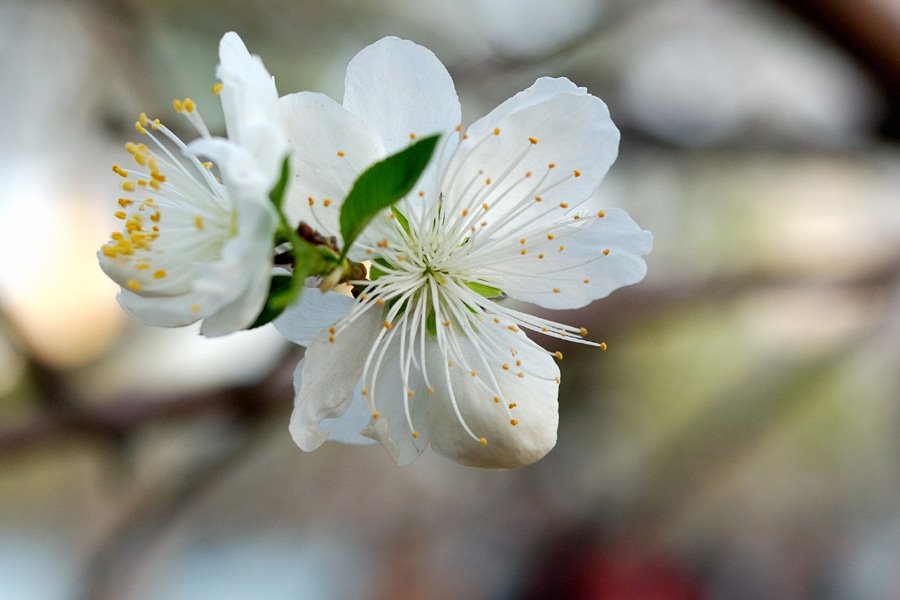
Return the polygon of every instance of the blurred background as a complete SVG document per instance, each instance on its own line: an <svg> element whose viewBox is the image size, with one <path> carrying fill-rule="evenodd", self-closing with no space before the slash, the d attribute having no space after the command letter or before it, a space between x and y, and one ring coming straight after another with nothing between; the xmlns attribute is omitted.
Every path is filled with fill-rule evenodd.
<svg viewBox="0 0 900 600"><path fill-rule="evenodd" d="M617 599L900 598L900 10L898 0L470 0L306 1L296 0L0 0L0 481L0 598L5 599ZM603 354L572 345L564 349L560 436L556 450L534 466L504 473L466 469L428 452L410 467L398 469L380 448L327 445L313 454L300 453L288 435L291 372L300 354L267 328L210 341L188 330L154 330L128 319L115 303L116 287L100 273L94 253L113 228L117 181L109 165L124 160L123 143L135 137L131 123L142 109L177 126L170 99L191 95L214 130L222 131L222 118L212 93L218 38L235 29L275 76L281 94L308 88L341 99L345 64L359 49L387 34L410 38L432 48L454 76L469 123L542 75L565 75L606 100L623 135L620 157L595 200L599 206L622 206L656 236L646 281L558 320L585 325L610 345Z"/></svg>

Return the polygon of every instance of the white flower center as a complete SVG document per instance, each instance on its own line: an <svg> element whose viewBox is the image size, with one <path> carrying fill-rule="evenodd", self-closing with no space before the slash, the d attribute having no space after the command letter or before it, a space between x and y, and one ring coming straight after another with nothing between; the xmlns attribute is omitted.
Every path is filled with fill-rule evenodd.
<svg viewBox="0 0 900 600"><path fill-rule="evenodd" d="M423 190L411 195L366 232L362 246L373 259L370 281L354 282L363 289L351 314L331 329L330 341L364 312L380 306L384 312L384 324L369 354L363 372L363 390L375 419L379 418L379 404L397 399L375 398L380 366L392 344L399 341L403 402L407 423L413 437L418 438L409 409L417 390L411 389L411 372L418 370L428 392L433 392L436 377L445 380L456 417L469 436L484 445L488 442L470 429L459 410L450 381L450 369L462 369L470 374L487 398L507 406L510 426L517 425L514 399L506 399L497 374L551 379L522 361L519 347L528 342L521 328L604 348L602 344L584 340L586 329L553 322L503 306L490 298L501 294L491 275L527 253L527 238L562 239L583 225L587 215L573 215L568 204L543 207L541 195L581 173L577 170L554 177L557 165L550 163L540 175L519 167L538 139L524 140L522 153L494 177L477 168L467 181L459 181L467 161L479 146L500 135L498 129L475 143L465 144L456 151L467 153L438 178L431 199ZM437 344L444 361L440 364L426 361L426 345ZM478 359L466 359L463 343L475 348ZM542 273L530 271L527 276L540 285ZM562 352L546 352L561 360ZM437 156L437 164L442 164L442 149ZM559 289L548 289L548 293L559 293ZM558 253L566 248L559 243Z"/></svg>

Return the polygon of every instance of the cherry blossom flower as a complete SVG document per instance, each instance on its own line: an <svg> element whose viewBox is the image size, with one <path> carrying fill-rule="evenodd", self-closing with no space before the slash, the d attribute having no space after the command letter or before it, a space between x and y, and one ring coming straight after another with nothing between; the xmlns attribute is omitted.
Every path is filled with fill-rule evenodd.
<svg viewBox="0 0 900 600"><path fill-rule="evenodd" d="M123 308L141 321L158 326L183 326L203 319L201 333L212 337L243 329L253 322L266 301L272 271L273 237L278 218L269 201L269 193L276 184L289 144L277 115L278 97L274 82L258 57L250 54L236 33L227 33L220 42L217 75L220 81L212 90L221 98L228 139L212 137L193 99L175 100L173 105L196 129L201 137L188 145L160 121L142 114L134 127L148 142L125 144L135 164L131 169L114 164L113 171L123 178L116 216L124 224L98 252L101 269L122 288L118 298Z"/></svg>
<svg viewBox="0 0 900 600"><path fill-rule="evenodd" d="M605 344L589 340L585 329L558 323L509 305L506 297L551 309L575 309L644 278L652 238L620 210L587 210L586 204L617 155L619 135L603 102L565 78L542 78L467 128L460 125L460 107L450 74L429 50L405 40L386 38L362 50L348 66L343 106L320 94L304 92L282 98L282 111L293 150L294 177L285 210L327 235L337 235L340 204L362 169L424 135L442 134L433 159L414 191L377 217L355 243L350 256L371 261L369 278L354 282L355 295L306 293L275 322L282 334L308 349L295 374L296 399L290 429L296 444L309 452L328 439L361 443L361 435L379 442L399 465L411 462L429 443L440 454L467 465L490 468L516 467L533 463L556 445L560 349L544 349L525 334L537 334L552 342L573 341L605 349Z"/></svg>

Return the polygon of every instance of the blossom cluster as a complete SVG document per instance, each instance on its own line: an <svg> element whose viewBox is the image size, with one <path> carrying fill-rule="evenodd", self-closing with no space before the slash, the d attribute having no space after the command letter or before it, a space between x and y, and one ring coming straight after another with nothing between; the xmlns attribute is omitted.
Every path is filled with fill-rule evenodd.
<svg viewBox="0 0 900 600"><path fill-rule="evenodd" d="M296 399L289 430L300 449L311 451L328 439L348 443L379 442L399 465L411 463L427 446L461 464L487 468L508 468L531 464L556 445L561 351L537 344L529 335L605 348L583 328L562 324L521 309L521 302L549 309L576 309L644 277L652 239L623 210L590 208L590 200L618 153L619 134L604 103L567 79L543 77L467 127L461 124L460 105L451 76L432 52L411 42L389 36L361 50L348 66L342 104L320 93L301 92L279 97L272 77L234 32L222 38L215 91L220 97L228 136L212 137L192 99L175 100L174 107L199 132L196 141L186 144L159 120L142 114L134 126L145 142L125 145L135 165L112 167L123 180L117 216L124 223L97 252L102 270L120 286L119 303L134 317L156 326L180 326L200 321L204 335L223 335L271 321L283 336L307 349L295 372ZM359 208L374 201L360 182L380 164L431 138L427 159L397 197L377 205L362 219Z"/></svg>

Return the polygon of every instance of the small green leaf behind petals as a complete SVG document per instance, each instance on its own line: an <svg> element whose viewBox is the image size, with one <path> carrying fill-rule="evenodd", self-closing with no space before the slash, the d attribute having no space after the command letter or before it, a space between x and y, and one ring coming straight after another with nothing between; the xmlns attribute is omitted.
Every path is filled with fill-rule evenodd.
<svg viewBox="0 0 900 600"><path fill-rule="evenodd" d="M475 282L470 281L465 283L470 289L485 298L495 298L504 294L504 293L501 289Z"/></svg>
<svg viewBox="0 0 900 600"><path fill-rule="evenodd" d="M286 156L282 164L282 169L278 180L269 195L271 201L276 208L280 211L282 207L288 180L290 176L290 169L289 160Z"/></svg>
<svg viewBox="0 0 900 600"><path fill-rule="evenodd" d="M404 231L408 236L411 235L411 232L408 220L402 212L394 206L391 206L391 211L401 226Z"/></svg>
<svg viewBox="0 0 900 600"><path fill-rule="evenodd" d="M419 140L405 149L371 166L359 176L342 205L340 216L340 229L343 240L343 252L341 259L346 255L356 238L379 212L402 198L409 193L427 166L436 147L440 135L434 135Z"/></svg>
<svg viewBox="0 0 900 600"><path fill-rule="evenodd" d="M276 318L284 309L287 304L282 305L283 301L279 298L291 294L292 281L293 277L289 275L274 275L271 281L269 293L264 307L254 323L247 328L250 329L257 328L270 322Z"/></svg>

